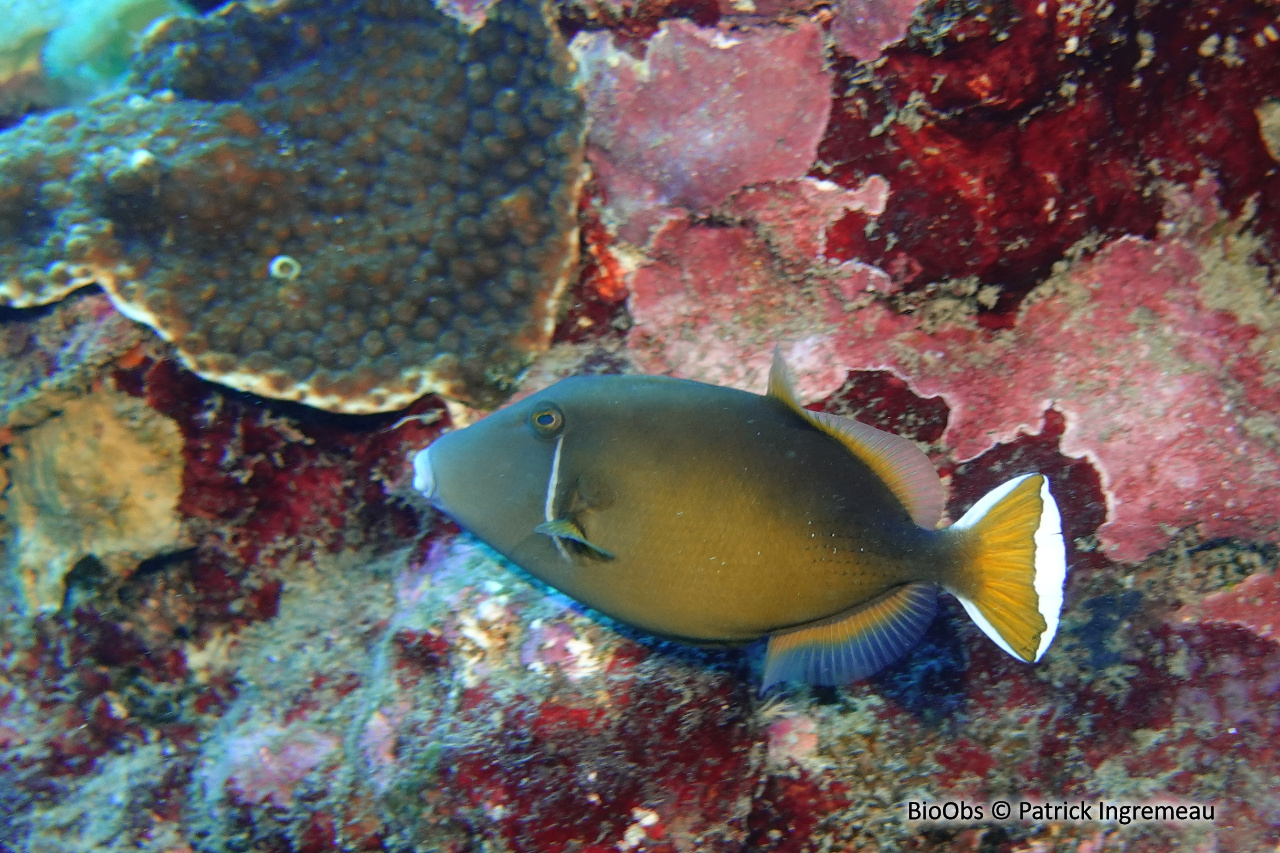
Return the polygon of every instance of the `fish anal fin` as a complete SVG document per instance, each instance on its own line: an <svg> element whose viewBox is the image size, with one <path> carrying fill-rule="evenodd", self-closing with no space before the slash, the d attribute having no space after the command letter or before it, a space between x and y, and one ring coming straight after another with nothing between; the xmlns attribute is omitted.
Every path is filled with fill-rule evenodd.
<svg viewBox="0 0 1280 853"><path fill-rule="evenodd" d="M768 396L780 401L814 426L837 440L876 474L902 503L918 525L933 530L940 520L945 503L945 493L932 462L911 440L875 428L855 420L827 413L807 410L800 403L794 392L788 369L779 349L775 349L768 385Z"/></svg>
<svg viewBox="0 0 1280 853"><path fill-rule="evenodd" d="M547 535L558 541L566 540L576 543L600 558L608 560L616 559L614 555L610 552L589 541L585 534L578 525L568 518L563 518L541 523L534 528L535 532Z"/></svg>
<svg viewBox="0 0 1280 853"><path fill-rule="evenodd" d="M928 627L936 612L937 588L933 583L915 582L893 588L852 609L827 619L771 634L767 649L762 693L778 682L797 681L820 685L843 685L868 677L899 658L915 645Z"/></svg>

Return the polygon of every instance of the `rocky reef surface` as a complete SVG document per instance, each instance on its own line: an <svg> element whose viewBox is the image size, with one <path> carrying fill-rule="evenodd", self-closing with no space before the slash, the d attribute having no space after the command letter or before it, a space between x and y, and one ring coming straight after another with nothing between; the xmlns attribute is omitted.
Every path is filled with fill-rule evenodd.
<svg viewBox="0 0 1280 853"><path fill-rule="evenodd" d="M1280 845L1280 574L1280 18L1274 0L835 0L568 0L553 8L531 3L242 2L151 30L124 89L77 107L34 113L0 137L0 446L4 448L0 606L0 851L528 851L1258 851ZM944 476L952 519L998 482L1032 469L1049 474L1064 518L1070 568L1060 636L1039 666L1020 665L991 645L948 598L921 646L862 684L759 695L760 649L703 650L662 642L605 619L528 579L421 503L409 487L408 455L508 393L526 394L573 372L655 372L761 390L773 346L781 346L811 407L856 417L919 442ZM1213 806L1211 819L1106 816L1098 804ZM954 808L955 820L913 820L921 803ZM1091 803L1090 817L1019 808Z"/></svg>

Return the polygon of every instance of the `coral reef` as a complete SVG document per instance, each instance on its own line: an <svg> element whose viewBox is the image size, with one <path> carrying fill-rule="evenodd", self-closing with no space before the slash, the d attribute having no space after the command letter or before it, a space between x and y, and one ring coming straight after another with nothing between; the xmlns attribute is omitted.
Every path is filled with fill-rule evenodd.
<svg viewBox="0 0 1280 853"><path fill-rule="evenodd" d="M582 105L570 85L571 61L537 5L508 0L490 10L485 25L471 33L427 4L290 3L251 13L234 6L208 20L175 19L154 36L138 61L137 88L81 109L33 117L7 133L0 174L0 294L16 307L48 303L89 282L104 286L118 310L158 331L196 373L243 390L349 413L398 409L430 390L485 400L548 341L577 249L576 198L582 179Z"/></svg>
<svg viewBox="0 0 1280 853"><path fill-rule="evenodd" d="M9 489L5 493L5 520L9 529L7 571L27 610L59 610L64 604L68 575L87 561L116 583L129 576L143 560L176 550L183 544L177 507L183 478L182 440L175 423L140 402L115 392L99 391L91 395L66 401L55 416L28 428L15 430L7 448Z"/></svg>
<svg viewBox="0 0 1280 853"><path fill-rule="evenodd" d="M865 683L758 696L760 650L697 650L631 632L534 583L414 500L407 455L482 412L429 395L402 412L351 417L237 393L187 372L173 349L110 307L122 292L75 291L41 309L0 309L0 408L10 449L69 402L104 394L177 425L182 476L175 512L191 547L95 585L73 571L57 615L0 603L0 849L172 851L759 851L1259 851L1280 845L1280 644L1277 639L1277 258L1276 104L1280 102L1280 24L1274 2L1227 0L798 3L794 0L570 0L536 40L553 70L569 68L556 29L570 36L584 72L583 101L561 100L595 170L578 211L544 184L536 198L561 247L581 238L582 270L566 267L562 311L541 302L554 343L513 388L524 395L568 373L654 371L761 389L771 349L780 343L812 408L853 416L918 441L943 474L952 519L996 484L1031 469L1046 472L1062 510L1071 566L1059 639L1037 667L1022 666L990 646L951 599L912 654ZM34 291L77 280L76 264L134 264L141 277L196 270L190 288L247 281L276 294L311 284L318 255L360 272L350 282L372 313L431 248L414 241L436 202L394 195L428 185L407 112L431 108L409 95L451 80L409 77L427 3L290 1L241 5L157 32L134 66L134 96L29 119L17 132L85 141L89 152L50 156L6 143L0 188L1 253L32 258ZM1215 808L1209 821L998 819L914 822L908 802L989 804L1016 802L1197 803ZM494 338L433 386L484 404L546 340L516 352ZM445 3L456 46L511 23L505 1ZM308 211L320 236L264 229ZM46 275L69 238L93 255ZM373 400L353 383L324 399ZM529 95L515 115L550 120ZM155 198L177 213L157 226ZM522 8L535 31L543 9Z"/></svg>

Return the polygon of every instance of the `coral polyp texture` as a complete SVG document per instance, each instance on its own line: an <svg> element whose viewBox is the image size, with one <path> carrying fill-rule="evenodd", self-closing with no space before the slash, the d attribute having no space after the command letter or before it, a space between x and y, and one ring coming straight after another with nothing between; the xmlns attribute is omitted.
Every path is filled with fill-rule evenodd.
<svg viewBox="0 0 1280 853"><path fill-rule="evenodd" d="M235 3L208 20L175 19L153 36L137 64L133 89L77 109L33 117L6 134L0 172L0 295L15 307L46 304L87 283L101 285L121 312L157 330L192 371L235 388L344 413L393 410L432 390L468 399L490 399L550 338L563 292L576 265L576 203L582 180L583 105L572 86L573 63L540 4L505 0L489 9L483 25L472 30L423 2L324 3L298 0L251 11Z"/></svg>

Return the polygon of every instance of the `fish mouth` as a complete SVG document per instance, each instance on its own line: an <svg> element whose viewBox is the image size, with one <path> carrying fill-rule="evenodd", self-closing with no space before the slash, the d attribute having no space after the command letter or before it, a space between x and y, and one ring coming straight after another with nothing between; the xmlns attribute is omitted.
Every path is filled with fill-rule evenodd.
<svg viewBox="0 0 1280 853"><path fill-rule="evenodd" d="M432 446L419 451L412 456L411 461L414 473L413 482L413 488L423 494L426 498L434 503L436 499L437 486L431 463L430 453Z"/></svg>

